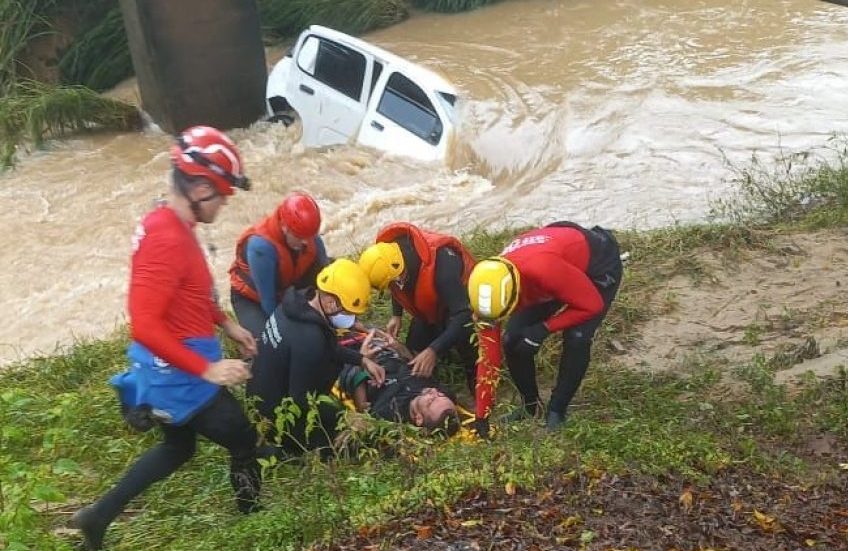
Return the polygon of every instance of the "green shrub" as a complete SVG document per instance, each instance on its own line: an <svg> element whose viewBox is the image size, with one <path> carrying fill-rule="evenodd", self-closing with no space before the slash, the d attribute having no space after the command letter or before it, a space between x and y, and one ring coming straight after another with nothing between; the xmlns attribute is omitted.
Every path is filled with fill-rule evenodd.
<svg viewBox="0 0 848 551"><path fill-rule="evenodd" d="M373 29L385 27L403 20L408 16L408 7L404 0L259 0L258 6L262 25L266 31L280 37L294 36L312 24L324 25L349 34L359 34Z"/></svg>
<svg viewBox="0 0 848 551"><path fill-rule="evenodd" d="M25 142L38 146L47 138L60 137L72 132L94 129L137 130L142 122L137 108L118 101L102 97L92 90L81 86L53 86L33 81L23 81L16 84L10 93L0 99L0 166L8 166L12 164L17 146Z"/></svg>
<svg viewBox="0 0 848 551"><path fill-rule="evenodd" d="M848 139L838 135L832 137L819 154L809 150L791 153L782 151L767 163L754 154L746 166L729 166L734 173L732 192L714 201L711 206L713 217L739 225L753 223L764 224L781 224L805 219L815 226L828 226L845 223L848 204Z"/></svg>
<svg viewBox="0 0 848 551"><path fill-rule="evenodd" d="M68 84L81 84L97 91L109 89L133 74L133 68L128 41L120 8L115 6L93 26L85 30L77 36L59 61L62 82Z"/></svg>
<svg viewBox="0 0 848 551"><path fill-rule="evenodd" d="M18 60L19 55L33 38L48 31L49 27L45 18L41 15L47 8L53 4L53 0L0 0L0 97L8 94L18 78L21 67Z"/></svg>

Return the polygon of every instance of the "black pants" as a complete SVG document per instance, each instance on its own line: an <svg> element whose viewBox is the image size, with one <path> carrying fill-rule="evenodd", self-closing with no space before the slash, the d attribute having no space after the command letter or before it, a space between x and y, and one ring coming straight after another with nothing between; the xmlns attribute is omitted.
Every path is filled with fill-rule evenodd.
<svg viewBox="0 0 848 551"><path fill-rule="evenodd" d="M303 362L284 365L272 363L265 363L255 366L253 376L247 383L247 396L260 398L256 405L258 413L270 422L271 426L264 436L269 443L276 444L278 440L282 447L293 454L309 449L322 448L328 446L337 432L338 413L342 410L337 404L323 401L317 405L318 417L312 425L307 423L307 412L310 407L309 394L316 396L329 394L336 379L336 372L324 365L313 365ZM287 411L277 411L286 397L290 397L300 410L300 415L294 419L294 423L286 423L284 419Z"/></svg>
<svg viewBox="0 0 848 551"><path fill-rule="evenodd" d="M564 414L580 385L588 368L593 337L606 315L617 294L623 274L623 269L618 246L611 234L605 230L596 227L591 230L597 238L596 243L591 252L590 270L593 265L603 267L595 273L587 274L593 281L604 302L604 309L599 315L562 333L562 350L559 362L557 380L551 394L549 409ZM536 374L535 355L517 352L514 345L521 341L516 336L521 334L524 328L546 320L563 307L562 303L551 301L518 311L510 317L505 328L504 349L511 376L529 411L534 412L540 402Z"/></svg>
<svg viewBox="0 0 848 551"><path fill-rule="evenodd" d="M467 385L472 397L475 395L476 381L476 365L478 354L476 349L469 340L474 329L470 326L463 330L461 338L452 348L458 353L464 371ZM423 320L414 317L411 321L407 335L406 346L415 353L422 351L430 345L444 330L444 325L430 324Z"/></svg>
<svg viewBox="0 0 848 551"><path fill-rule="evenodd" d="M232 289L231 290L230 296L232 306L237 319L240 325L247 329L257 340L263 331L268 317L265 313L260 304L249 299Z"/></svg>
<svg viewBox="0 0 848 551"><path fill-rule="evenodd" d="M256 458L256 433L237 400L225 389L221 389L211 403L199 412L189 421L182 426L161 425L164 438L162 442L145 453L132 465L122 478L112 489L93 505L94 511L105 526L122 512L129 501L140 494L151 485L169 476L193 456L196 446L196 438L198 434L226 448L230 454L230 481L235 493L237 507L245 513L256 508L261 483L259 467Z"/></svg>

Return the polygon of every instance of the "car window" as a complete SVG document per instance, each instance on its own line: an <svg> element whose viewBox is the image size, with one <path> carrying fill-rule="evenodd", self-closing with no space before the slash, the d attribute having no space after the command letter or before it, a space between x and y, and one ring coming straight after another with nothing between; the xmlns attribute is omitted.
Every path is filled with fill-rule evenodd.
<svg viewBox="0 0 848 551"><path fill-rule="evenodd" d="M314 74L319 43L319 39L314 36L309 36L304 42L298 54L297 63L301 69L311 75Z"/></svg>
<svg viewBox="0 0 848 551"><path fill-rule="evenodd" d="M366 59L362 54L346 46L310 35L306 40L298 56L298 66L305 72L343 94L355 100L360 100L363 87L366 65Z"/></svg>
<svg viewBox="0 0 848 551"><path fill-rule="evenodd" d="M369 94L369 98L373 94L376 84L382 72L383 68L383 64L380 62L375 60L373 69L372 73L371 86Z"/></svg>
<svg viewBox="0 0 848 551"><path fill-rule="evenodd" d="M442 124L432 104L422 89L402 74L395 72L389 78L385 90L378 106L377 112L419 137L434 145L439 143L443 130Z"/></svg>

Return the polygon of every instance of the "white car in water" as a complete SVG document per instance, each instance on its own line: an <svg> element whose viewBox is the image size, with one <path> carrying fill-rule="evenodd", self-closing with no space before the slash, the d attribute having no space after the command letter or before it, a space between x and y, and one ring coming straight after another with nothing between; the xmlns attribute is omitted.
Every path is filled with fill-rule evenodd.
<svg viewBox="0 0 848 551"><path fill-rule="evenodd" d="M435 73L364 41L325 27L313 25L301 33L293 48L272 70L268 79L266 95L268 116L284 120L294 112L302 123L302 143L309 148L347 143L351 141L391 153L428 161L444 159L455 128L455 107L457 92L451 84Z"/></svg>

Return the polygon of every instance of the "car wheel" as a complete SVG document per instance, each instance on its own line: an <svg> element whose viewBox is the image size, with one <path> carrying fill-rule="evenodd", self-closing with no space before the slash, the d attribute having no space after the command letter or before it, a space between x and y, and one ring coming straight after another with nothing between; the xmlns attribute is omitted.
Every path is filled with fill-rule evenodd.
<svg viewBox="0 0 848 551"><path fill-rule="evenodd" d="M290 126L294 123L295 119L294 112L287 112L283 113L276 113L273 115L266 118L266 122L279 123L283 123L286 127Z"/></svg>

